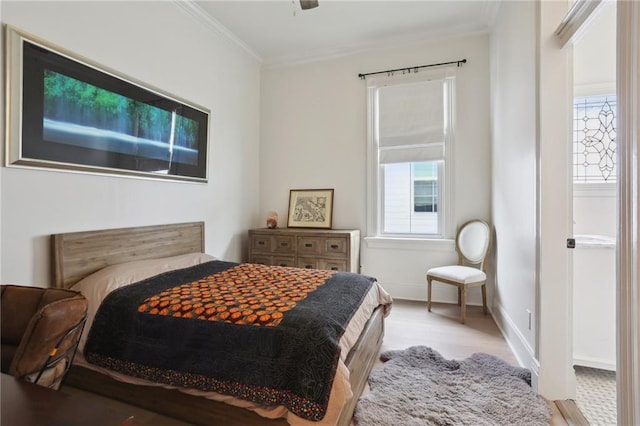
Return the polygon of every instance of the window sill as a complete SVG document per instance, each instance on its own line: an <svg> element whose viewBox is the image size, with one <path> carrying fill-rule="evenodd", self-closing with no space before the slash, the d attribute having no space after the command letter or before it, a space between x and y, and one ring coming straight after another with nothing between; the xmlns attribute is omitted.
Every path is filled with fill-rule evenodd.
<svg viewBox="0 0 640 426"><path fill-rule="evenodd" d="M420 250L443 251L455 251L455 240L451 239L438 239L416 238L388 237L365 237L364 242L367 248L380 249Z"/></svg>

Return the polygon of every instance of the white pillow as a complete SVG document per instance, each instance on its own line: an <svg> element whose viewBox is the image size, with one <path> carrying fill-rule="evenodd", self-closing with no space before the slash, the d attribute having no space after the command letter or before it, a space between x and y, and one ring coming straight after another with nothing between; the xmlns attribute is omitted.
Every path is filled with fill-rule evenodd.
<svg viewBox="0 0 640 426"><path fill-rule="evenodd" d="M103 299L113 290L171 270L182 269L217 259L215 257L204 253L189 253L187 254L164 258L129 262L108 266L84 278L70 288L81 293L88 299L87 321L79 343L78 349L82 352L95 315Z"/></svg>

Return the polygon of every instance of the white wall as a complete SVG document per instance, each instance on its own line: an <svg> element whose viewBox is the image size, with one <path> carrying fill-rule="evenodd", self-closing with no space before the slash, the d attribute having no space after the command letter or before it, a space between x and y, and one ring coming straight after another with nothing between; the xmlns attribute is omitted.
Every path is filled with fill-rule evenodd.
<svg viewBox="0 0 640 426"><path fill-rule="evenodd" d="M496 320L522 363L532 370L534 389L550 400L575 398L575 377L572 370L570 256L565 240L571 232L570 149L571 98L570 47L562 48L554 33L568 10L568 2L524 2L502 2L491 38L492 75L493 191L492 208L497 240L496 269Z"/></svg>
<svg viewBox="0 0 640 426"><path fill-rule="evenodd" d="M614 2L606 2L574 45L573 55L574 59L574 87L576 96L601 95L608 95L615 94L616 68L616 8Z"/></svg>
<svg viewBox="0 0 640 426"><path fill-rule="evenodd" d="M286 224L289 189L299 188L335 188L333 227L366 230L366 83L357 77L359 73L455 60L466 58L469 62L458 70L457 89L457 132L455 136L455 164L454 187L455 221L459 224L471 218L490 219L489 77L488 35L481 34L445 40L434 40L401 48L373 50L312 63L263 70L261 110L261 158L260 213L264 219L269 210L277 210L282 224ZM361 254L362 272L377 278L394 297L421 300L426 300L426 270L431 267L458 261L451 242L443 250L441 245L396 245L393 250L363 244ZM434 284L434 300L455 301L457 296L454 287ZM481 303L479 292L470 296L470 303Z"/></svg>
<svg viewBox="0 0 640 426"><path fill-rule="evenodd" d="M521 359L534 357L535 347L536 267L536 117L535 8L533 2L502 2L491 37L492 127L493 138L492 145L492 212L495 229L495 255L496 275L494 311L501 327L511 341L521 343L513 346ZM532 313L530 329L527 311Z"/></svg>
<svg viewBox="0 0 640 426"><path fill-rule="evenodd" d="M49 235L53 233L201 220L205 221L207 252L228 260L241 260L245 254L243 243L247 228L255 225L258 206L260 64L254 57L188 14L173 2L10 2L2 1L2 22L8 23L101 64L211 110L209 166L209 183L186 183L2 167L0 171L1 195L1 282L41 286L49 285Z"/></svg>

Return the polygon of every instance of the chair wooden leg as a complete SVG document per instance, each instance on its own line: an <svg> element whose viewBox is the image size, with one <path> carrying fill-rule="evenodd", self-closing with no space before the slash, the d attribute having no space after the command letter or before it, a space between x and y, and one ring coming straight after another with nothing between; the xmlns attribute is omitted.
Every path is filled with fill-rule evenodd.
<svg viewBox="0 0 640 426"><path fill-rule="evenodd" d="M429 277L427 277L427 288L428 292L427 297L427 304L428 312L431 312L431 301L432 285L431 278Z"/></svg>
<svg viewBox="0 0 640 426"><path fill-rule="evenodd" d="M461 306L461 294L462 290L459 286L458 288L458 306Z"/></svg>
<svg viewBox="0 0 640 426"><path fill-rule="evenodd" d="M487 304L486 287L486 284L483 284L481 287L483 303L483 313L486 315L488 313Z"/></svg>
<svg viewBox="0 0 640 426"><path fill-rule="evenodd" d="M459 288L460 301L461 317L461 323L463 324L465 323L466 311L466 288L460 287L462 288Z"/></svg>

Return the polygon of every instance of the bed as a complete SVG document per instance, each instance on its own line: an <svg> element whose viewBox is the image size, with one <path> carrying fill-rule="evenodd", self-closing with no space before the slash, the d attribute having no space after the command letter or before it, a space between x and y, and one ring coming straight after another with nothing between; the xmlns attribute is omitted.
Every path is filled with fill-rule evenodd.
<svg viewBox="0 0 640 426"><path fill-rule="evenodd" d="M97 366L87 360L81 350L66 380L66 384L116 399L195 424L258 425L315 424L319 425L332 424L346 425L350 423L355 406L379 352L384 332L384 318L392 299L375 283L363 298L375 298L376 302L369 308L360 308L348 322L345 333L340 340L340 346L347 349L340 354L331 388L326 416L321 419L309 417L279 405L271 407L259 403L217 393L204 392L199 389L187 389L182 385L155 383L147 377L131 377L116 365L114 372L108 368L111 364ZM84 293L91 293L96 280L103 272L138 264L164 264L166 259L189 257L191 263L192 256L204 253L204 222L186 223L79 232L52 235L52 271L54 286L60 288L81 288ZM196 263L183 270L189 272L216 268L216 275L240 268L256 268L263 265L241 264L225 264L202 255ZM87 353L91 359L95 346L94 339L89 342ZM96 322L105 322L102 308ZM86 334L82 343L82 350L87 342ZM165 274L177 274L179 271L169 271Z"/></svg>

